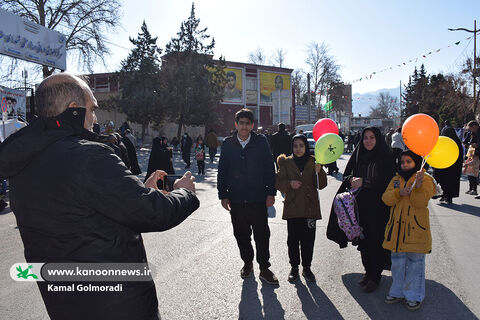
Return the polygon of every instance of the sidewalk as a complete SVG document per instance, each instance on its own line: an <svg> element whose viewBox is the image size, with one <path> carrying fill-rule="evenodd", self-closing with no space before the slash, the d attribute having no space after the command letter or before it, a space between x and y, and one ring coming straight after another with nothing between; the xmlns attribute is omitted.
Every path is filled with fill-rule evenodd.
<svg viewBox="0 0 480 320"><path fill-rule="evenodd" d="M477 308L474 312L480 313L480 307L477 302L480 302L480 291L477 289L480 284L480 273L478 272L480 264L480 254L478 250L480 242L480 199L475 199L475 196L464 194L468 189L468 180L463 175L460 185L460 197L453 199L453 204L442 204L438 200L431 200L429 205L431 220L431 224L439 224L446 238L444 242L440 239L436 242L438 235L432 234L433 240L433 248L437 250L448 250L451 254L455 269L459 271L457 276L466 290L465 294ZM442 248L443 244L447 245L447 248Z"/></svg>

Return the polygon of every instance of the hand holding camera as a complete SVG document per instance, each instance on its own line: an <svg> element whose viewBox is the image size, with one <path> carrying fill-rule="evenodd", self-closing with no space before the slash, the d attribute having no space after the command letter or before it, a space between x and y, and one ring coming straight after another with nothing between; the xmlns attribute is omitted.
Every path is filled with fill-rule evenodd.
<svg viewBox="0 0 480 320"><path fill-rule="evenodd" d="M168 175L165 171L161 170L157 170L153 173L152 173L145 183L145 186L160 191L165 194L175 189L181 188L185 188L195 192L195 187L194 183L195 179L190 171L187 171L183 176L177 175Z"/></svg>

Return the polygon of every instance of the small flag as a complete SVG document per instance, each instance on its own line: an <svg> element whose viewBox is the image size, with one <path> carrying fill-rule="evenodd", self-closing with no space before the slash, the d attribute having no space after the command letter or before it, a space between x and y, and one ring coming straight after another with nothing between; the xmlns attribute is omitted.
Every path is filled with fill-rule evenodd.
<svg viewBox="0 0 480 320"><path fill-rule="evenodd" d="M329 100L324 106L324 110L326 111L330 111L333 107L333 104L332 100Z"/></svg>

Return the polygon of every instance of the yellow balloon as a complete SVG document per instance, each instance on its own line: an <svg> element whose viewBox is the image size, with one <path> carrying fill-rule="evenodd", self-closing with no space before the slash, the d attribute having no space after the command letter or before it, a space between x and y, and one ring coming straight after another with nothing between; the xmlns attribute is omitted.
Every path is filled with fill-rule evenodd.
<svg viewBox="0 0 480 320"><path fill-rule="evenodd" d="M456 143L451 138L444 136L440 136L437 141L434 147L428 155L426 162L433 167L439 169L444 169L449 167L454 164L457 160L459 155L459 149Z"/></svg>

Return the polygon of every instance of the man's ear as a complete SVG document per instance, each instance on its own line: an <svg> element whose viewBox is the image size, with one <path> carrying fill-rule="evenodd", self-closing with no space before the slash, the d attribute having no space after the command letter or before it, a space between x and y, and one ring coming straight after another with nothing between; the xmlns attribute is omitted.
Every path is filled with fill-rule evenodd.
<svg viewBox="0 0 480 320"><path fill-rule="evenodd" d="M78 104L76 102L72 101L68 106L68 108L77 108L78 106Z"/></svg>

